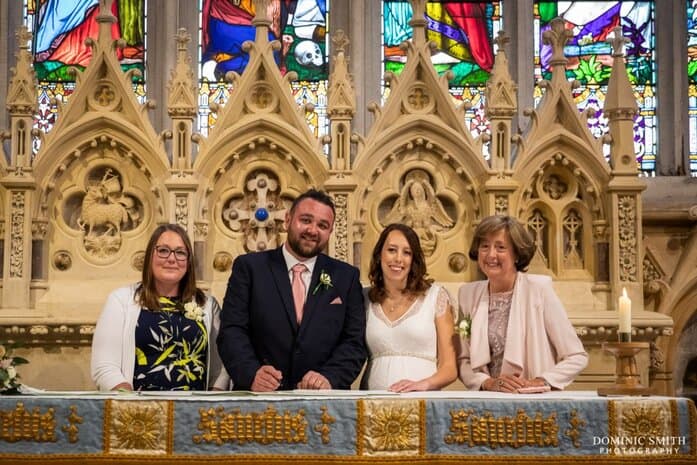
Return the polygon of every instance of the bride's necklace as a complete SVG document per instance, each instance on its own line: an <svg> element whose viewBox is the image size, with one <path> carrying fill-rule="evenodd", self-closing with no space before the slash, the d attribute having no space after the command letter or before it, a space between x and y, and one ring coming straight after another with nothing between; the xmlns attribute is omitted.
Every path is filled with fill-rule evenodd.
<svg viewBox="0 0 697 465"><path fill-rule="evenodd" d="M392 314L404 308L406 303L407 308L411 304L412 298L410 294L402 294L399 299L397 299L390 297L389 300L389 304L387 305L387 309L388 313Z"/></svg>

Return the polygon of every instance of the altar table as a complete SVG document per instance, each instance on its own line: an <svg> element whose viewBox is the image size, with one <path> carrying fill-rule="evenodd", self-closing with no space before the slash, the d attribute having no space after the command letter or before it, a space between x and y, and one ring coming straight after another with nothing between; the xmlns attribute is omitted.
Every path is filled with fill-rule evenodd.
<svg viewBox="0 0 697 465"><path fill-rule="evenodd" d="M155 464L159 463L244 464L330 464L513 463L697 463L697 413L690 399L662 397L598 397L593 391L557 392L533 395L451 391L398 395L381 392L362 391L291 392L260 395L248 393L178 393L104 394L88 392L41 393L37 395L0 396L0 464Z"/></svg>

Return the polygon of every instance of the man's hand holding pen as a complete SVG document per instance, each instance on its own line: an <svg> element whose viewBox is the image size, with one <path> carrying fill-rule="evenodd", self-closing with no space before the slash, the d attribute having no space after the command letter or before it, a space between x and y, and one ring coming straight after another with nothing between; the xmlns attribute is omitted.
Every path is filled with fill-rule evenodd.
<svg viewBox="0 0 697 465"><path fill-rule="evenodd" d="M255 392L269 392L276 391L281 386L283 377L281 372L270 365L262 365L257 371L251 386L251 390Z"/></svg>

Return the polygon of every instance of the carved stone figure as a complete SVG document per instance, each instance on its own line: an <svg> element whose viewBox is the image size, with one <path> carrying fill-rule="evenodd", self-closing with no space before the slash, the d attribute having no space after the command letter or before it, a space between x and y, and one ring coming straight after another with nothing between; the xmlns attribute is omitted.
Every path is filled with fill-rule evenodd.
<svg viewBox="0 0 697 465"><path fill-rule="evenodd" d="M548 194L551 199L556 200L560 199L568 190L568 187L566 183L556 175L551 175L543 182L543 190Z"/></svg>
<svg viewBox="0 0 697 465"><path fill-rule="evenodd" d="M400 195L391 210L384 218L384 224L401 222L413 228L419 236L425 255L430 256L435 249L437 238L436 233L452 228L454 223L439 200L431 183L429 176L425 171L417 169L409 172L405 177L405 183L401 190Z"/></svg>
<svg viewBox="0 0 697 465"><path fill-rule="evenodd" d="M83 200L82 207L82 214L78 221L79 226L91 236L96 235L95 231L97 227L103 226L107 228L103 235L119 235L121 228L121 223L128 221L128 215L125 207L121 204L110 200L108 193L104 185L101 184L97 186L90 186Z"/></svg>
<svg viewBox="0 0 697 465"><path fill-rule="evenodd" d="M117 252L121 245L121 230L126 229L131 229L141 221L138 200L123 193L119 175L110 168L106 168L101 178L88 182L85 195L81 203L81 211L76 223L78 228L85 232L84 239L85 249L92 255L96 257L105 258Z"/></svg>

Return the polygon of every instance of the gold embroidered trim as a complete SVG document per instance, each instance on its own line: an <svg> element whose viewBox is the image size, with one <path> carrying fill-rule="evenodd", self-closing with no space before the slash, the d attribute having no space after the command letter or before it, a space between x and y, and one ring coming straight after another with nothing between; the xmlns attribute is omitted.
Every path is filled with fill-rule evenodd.
<svg viewBox="0 0 697 465"><path fill-rule="evenodd" d="M322 444L329 444L330 442L331 427L330 425L336 422L336 419L328 413L328 407L324 405L320 407L322 413L320 417L321 423L314 425L314 431L320 433Z"/></svg>
<svg viewBox="0 0 697 465"><path fill-rule="evenodd" d="M675 446L686 445L688 438L679 436L679 418L673 418L673 409L677 404L668 399L646 399L628 398L613 402L616 428L609 436L610 446L608 450L616 456L629 456L646 453L654 457L654 453L660 453L663 449L669 456L676 455L680 448Z"/></svg>
<svg viewBox="0 0 697 465"><path fill-rule="evenodd" d="M125 400L112 402L112 407L109 436L110 444L110 453L120 455L165 455L167 451L167 438L171 430L168 423L168 401L135 401Z"/></svg>
<svg viewBox="0 0 697 465"><path fill-rule="evenodd" d="M370 399L365 402L364 430L365 438L363 447L364 455L381 456L418 455L420 446L420 401L403 399L397 400Z"/></svg>
<svg viewBox="0 0 697 465"><path fill-rule="evenodd" d="M167 405L167 422L168 428L166 440L166 454L171 455L173 451L174 433L174 409L175 405L174 401L170 400Z"/></svg>
<svg viewBox="0 0 697 465"><path fill-rule="evenodd" d="M70 414L68 417L68 424L61 427L62 431L66 432L68 436L68 440L70 443L74 443L78 442L79 437L79 427L76 425L83 423L83 418L78 415L77 410L77 406L72 405L68 408L70 409Z"/></svg>
<svg viewBox="0 0 697 465"><path fill-rule="evenodd" d="M111 415L112 399L106 399L104 406L104 413L102 433L103 450L106 455L110 452L110 433Z"/></svg>
<svg viewBox="0 0 697 465"><path fill-rule="evenodd" d="M569 421L570 429L565 430L564 434L571 439L572 443L575 448L580 448L581 446L579 439L581 434L580 430L582 427L588 425L586 421L579 418L578 413L576 409L572 409L570 413L571 417Z"/></svg>
<svg viewBox="0 0 697 465"><path fill-rule="evenodd" d="M420 428L418 453L423 456L426 452L426 433L427 429L426 420L426 403L423 399L419 401L419 428Z"/></svg>
<svg viewBox="0 0 697 465"><path fill-rule="evenodd" d="M466 444L470 447L476 446L485 446L495 449L499 447L511 447L516 448L524 446L539 447L557 447L559 427L557 423L556 411L544 418L542 412L538 411L532 416L526 413L524 409L518 409L516 416L495 416L489 411L485 411L483 415L476 415L473 409L450 410L451 421L449 431L443 439L446 444Z"/></svg>
<svg viewBox="0 0 697 465"><path fill-rule="evenodd" d="M623 402L620 415L621 419L621 431L619 435L628 434L633 438L642 438L646 441L651 437L667 435L670 418L666 418L669 414L664 403L663 405L655 402L651 403Z"/></svg>
<svg viewBox="0 0 697 465"><path fill-rule="evenodd" d="M617 434L616 413L617 415L615 401L608 401L608 433L609 437L617 437ZM609 455L614 456L614 448L610 448Z"/></svg>
<svg viewBox="0 0 697 465"><path fill-rule="evenodd" d="M365 439L364 434L365 434L364 427L364 415L365 407L363 399L358 399L356 406L357 417L356 428L356 454L360 456L364 455L364 447L363 447Z"/></svg>
<svg viewBox="0 0 697 465"><path fill-rule="evenodd" d="M6 441L12 443L20 441L33 442L53 442L57 441L55 412L54 408L50 407L42 414L40 407L35 407L30 411L25 409L23 402L17 402L14 410L4 411L0 410L0 440Z"/></svg>
<svg viewBox="0 0 697 465"><path fill-rule="evenodd" d="M151 457L139 456L118 456L116 461L114 456L107 457L96 455L79 455L75 454L51 455L51 457L30 457L18 454L0 454L1 458L17 465L54 465L55 463L89 465L157 465L183 464L228 465L234 462L235 465L285 465L294 464L311 465L340 464L365 465L381 464L398 465L434 464L445 465L463 465L469 463L484 464L499 464L506 465L524 463L533 465L546 464L591 465L601 463L605 465L623 465L629 463L642 463L636 460L627 461L627 457L585 456L572 455L558 456L534 456L526 455L504 456L464 456L442 455L423 458L402 456L394 457L350 457L331 455L270 455L256 456L244 454L229 456L184 455ZM658 456L650 457L658 463L669 463L673 465L694 465L694 456Z"/></svg>
<svg viewBox="0 0 697 465"><path fill-rule="evenodd" d="M672 437L679 437L679 419L677 401L675 400L671 400L669 401L671 416L670 420L672 429Z"/></svg>
<svg viewBox="0 0 697 465"><path fill-rule="evenodd" d="M242 413L239 407L226 412L223 407L204 409L199 409L199 418L198 429L202 434L192 434L192 441L197 444L204 442L213 443L219 446L225 443L235 443L244 444L254 442L266 445L273 443L282 443L291 444L308 442L307 430L308 424L304 409L300 409L293 413L287 410L281 414L272 404L268 404L266 409L261 412Z"/></svg>

